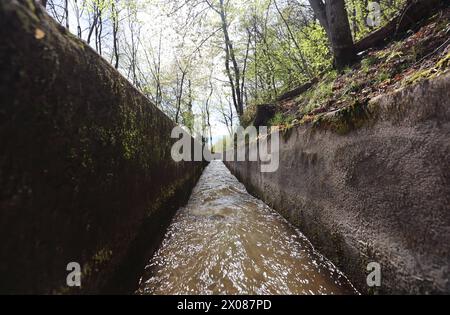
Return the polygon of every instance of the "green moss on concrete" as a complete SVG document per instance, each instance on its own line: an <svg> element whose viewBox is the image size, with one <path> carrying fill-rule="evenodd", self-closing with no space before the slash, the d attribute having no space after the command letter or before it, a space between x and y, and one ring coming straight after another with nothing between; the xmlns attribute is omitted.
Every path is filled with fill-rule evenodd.
<svg viewBox="0 0 450 315"><path fill-rule="evenodd" d="M191 172L187 172L184 176L177 179L173 181L168 185L164 187L159 191L158 196L154 202L150 205L147 211L147 216L149 217L162 208L162 207L167 201L171 199L184 187L186 187L187 183L194 177L195 169Z"/></svg>
<svg viewBox="0 0 450 315"><path fill-rule="evenodd" d="M406 86L410 85L415 84L423 80L430 79L434 78L442 74L447 71L450 66L450 53L448 53L445 57L441 59L436 63L434 67L427 69L422 69L417 71L406 79L404 82L405 87Z"/></svg>
<svg viewBox="0 0 450 315"><path fill-rule="evenodd" d="M155 220L155 226L161 226L159 220L169 215L165 211L169 199L174 207L180 206L188 198L184 193L192 188L202 166L201 162L176 163L169 157L173 140L170 136L175 124L152 104L109 64L81 41L63 29L30 1L0 1L0 35L5 44L1 50L0 98L2 102L1 158L4 163L0 172L6 210L0 213L0 222L9 222L6 228L0 229L0 236L6 240L0 250L0 255L9 258L6 264L7 276L2 278L2 288L8 288L8 293L65 293L64 283L67 275L65 267L68 262L78 259L83 268L83 286L80 293L98 293L102 284L112 278L146 220ZM155 229L150 231L150 241L158 240L165 231ZM47 35L39 40L35 38L36 27Z"/></svg>
<svg viewBox="0 0 450 315"><path fill-rule="evenodd" d="M319 115L314 120L312 125L314 129L323 129L332 131L337 133L341 135L345 135L351 131L362 127L370 118L367 109L367 103L361 103L357 102L352 105L339 110L335 112Z"/></svg>
<svg viewBox="0 0 450 315"><path fill-rule="evenodd" d="M104 267L112 259L113 253L111 249L107 248L102 248L95 253L92 257L82 264L81 276L80 277L82 288L72 287L68 287L67 285L63 285L51 293L61 295L67 294L74 293L80 293L84 285L89 283Z"/></svg>

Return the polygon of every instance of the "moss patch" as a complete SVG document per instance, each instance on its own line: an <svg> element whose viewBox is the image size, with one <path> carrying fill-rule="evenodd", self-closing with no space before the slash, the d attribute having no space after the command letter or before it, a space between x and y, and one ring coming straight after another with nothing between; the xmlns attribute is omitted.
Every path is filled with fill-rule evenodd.
<svg viewBox="0 0 450 315"><path fill-rule="evenodd" d="M363 126L370 117L367 106L367 102L363 103L357 102L350 106L340 109L335 112L318 115L312 122L313 124L313 128L318 128L323 129L330 130L339 134L344 135Z"/></svg>

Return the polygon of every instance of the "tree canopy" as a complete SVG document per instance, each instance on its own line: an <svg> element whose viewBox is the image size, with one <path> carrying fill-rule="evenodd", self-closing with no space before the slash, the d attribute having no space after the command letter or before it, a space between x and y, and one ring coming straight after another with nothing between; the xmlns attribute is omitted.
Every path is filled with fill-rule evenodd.
<svg viewBox="0 0 450 315"><path fill-rule="evenodd" d="M404 6L406 0L245 0L49 0L42 2L53 17L76 35L85 40L126 77L157 106L178 123L183 125L193 133L208 135L209 141L214 142L212 129L218 129L217 136L232 132L235 125L246 121L246 108L252 104L262 104L270 102L283 93L312 80L319 75L336 67L339 71L354 62L357 52L354 47L354 43L392 20Z"/></svg>

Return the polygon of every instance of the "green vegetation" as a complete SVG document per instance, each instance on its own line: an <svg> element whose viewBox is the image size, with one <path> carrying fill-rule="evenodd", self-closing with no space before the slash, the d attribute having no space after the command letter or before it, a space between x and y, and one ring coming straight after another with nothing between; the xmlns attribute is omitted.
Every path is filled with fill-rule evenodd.
<svg viewBox="0 0 450 315"><path fill-rule="evenodd" d="M286 115L282 113L278 112L279 113L276 113L274 117L269 121L269 125L272 126L283 126L286 128L290 128L293 124L294 119L295 121L295 116L291 115Z"/></svg>
<svg viewBox="0 0 450 315"><path fill-rule="evenodd" d="M405 80L405 85L407 85L412 84L424 79L430 79L438 76L445 72L450 66L450 53L448 53L448 54L437 62L434 67L429 68L427 69L423 69L418 71Z"/></svg>
<svg viewBox="0 0 450 315"><path fill-rule="evenodd" d="M367 118L366 107L368 100L380 94L386 93L420 81L420 80L433 78L448 72L450 62L449 45L447 36L448 26L440 22L444 15L450 18L450 10L447 9L423 24L415 33L411 33L405 40L390 43L384 48L369 51L355 67L348 67L340 73L328 70L322 75L317 83L305 92L296 97L276 103L278 108L275 116L270 120L270 124L284 127L292 124L302 124L311 123L316 127L329 129L342 134L360 126Z"/></svg>
<svg viewBox="0 0 450 315"><path fill-rule="evenodd" d="M107 59L148 98L178 124L183 125L193 134L201 134L211 140L213 125L225 124L229 134L239 124L245 127L253 123L258 104L277 104L276 115L266 123L287 127L302 122L313 122L315 116L342 109L355 103L364 103L367 99L416 82L423 78L431 78L444 72L448 65L443 55L448 53L448 8L425 22L421 20L395 36L396 42L389 42L393 34L385 34L381 42L355 49L369 34L391 24L405 9L406 0L368 2L363 0L336 0L328 6L314 6L322 0L300 2L279 0L240 1L236 0L186 1L180 7L178 1L114 0L63 1L50 0L47 9L63 25L68 26L65 10L76 10L68 15L80 14L79 26L86 24L88 31L78 28L75 36L86 40L96 51ZM134 118L124 113L124 124L121 137L124 158L131 159L138 154L140 127L133 125ZM317 78L317 83L307 91L280 102L275 101L281 96ZM433 7L439 0L419 0ZM377 48L382 41L386 47ZM165 25L163 29L154 25Z"/></svg>
<svg viewBox="0 0 450 315"><path fill-rule="evenodd" d="M229 149L233 148L233 141L231 137L229 136L223 136L223 137L213 144L212 151L215 152L224 152L228 150Z"/></svg>
<svg viewBox="0 0 450 315"><path fill-rule="evenodd" d="M337 73L333 72L324 79L324 80L318 83L317 86L310 90L299 98L298 101L303 102L304 105L300 107L300 114L306 114L323 105L324 102L330 98L333 94L333 86L336 74Z"/></svg>

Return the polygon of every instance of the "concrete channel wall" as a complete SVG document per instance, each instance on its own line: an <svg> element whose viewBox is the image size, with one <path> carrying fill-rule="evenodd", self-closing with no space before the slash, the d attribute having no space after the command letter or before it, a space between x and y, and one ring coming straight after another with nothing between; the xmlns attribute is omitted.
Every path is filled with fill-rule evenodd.
<svg viewBox="0 0 450 315"><path fill-rule="evenodd" d="M450 74L371 100L366 106L359 106L347 111L329 114L309 126L300 126L290 130L281 137L279 150L280 166L275 173L260 173L260 162L225 162L229 169L254 194L273 207L304 233L318 249L343 270L362 293L450 293L450 120ZM367 266L371 261L381 264L382 287L369 288L366 283Z"/></svg>
<svg viewBox="0 0 450 315"><path fill-rule="evenodd" d="M85 43L76 38L55 22L33 1L0 0L0 240L0 293L128 293L133 287L146 259L156 249L175 210L186 201L204 166L202 162L173 162L170 153L175 139L170 139L174 123L152 104L102 58ZM66 285L67 265L70 261L79 263L82 269L81 288L71 288Z"/></svg>

